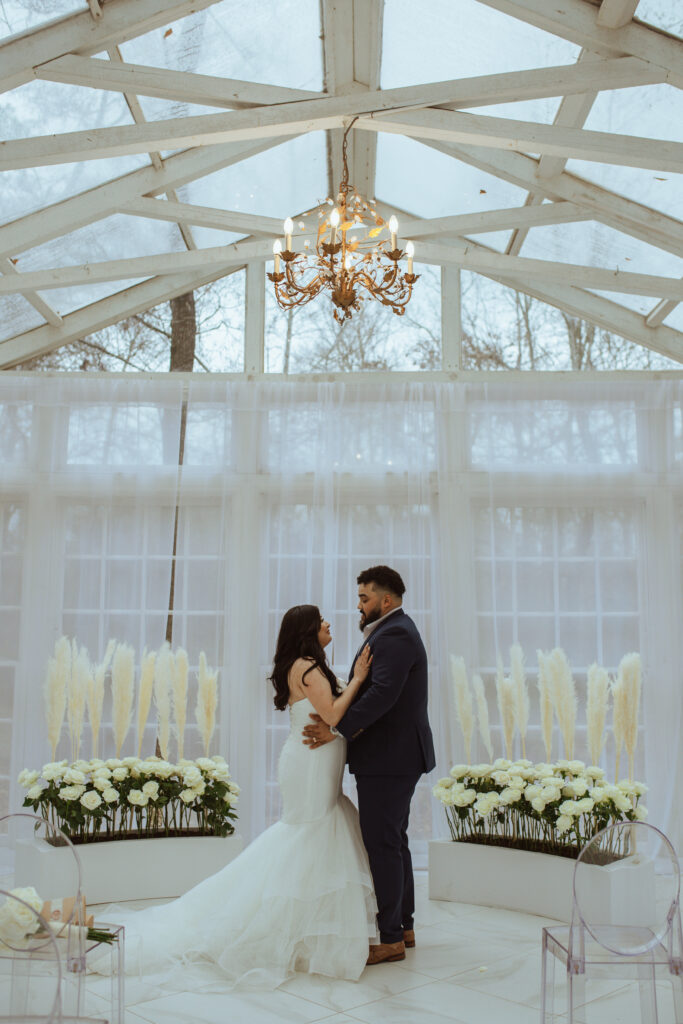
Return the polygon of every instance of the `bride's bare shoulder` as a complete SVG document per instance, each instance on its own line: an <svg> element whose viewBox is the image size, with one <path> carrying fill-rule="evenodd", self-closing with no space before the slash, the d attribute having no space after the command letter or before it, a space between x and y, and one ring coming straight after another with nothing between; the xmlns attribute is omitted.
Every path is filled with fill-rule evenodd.
<svg viewBox="0 0 683 1024"><path fill-rule="evenodd" d="M290 670L290 676L295 677L301 677L305 671L315 664L315 660L313 658L301 657L295 660Z"/></svg>

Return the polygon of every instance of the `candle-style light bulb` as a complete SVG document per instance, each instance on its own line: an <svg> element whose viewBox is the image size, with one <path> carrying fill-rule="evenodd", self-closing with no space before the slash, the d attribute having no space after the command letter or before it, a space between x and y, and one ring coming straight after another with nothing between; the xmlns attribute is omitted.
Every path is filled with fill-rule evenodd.
<svg viewBox="0 0 683 1024"><path fill-rule="evenodd" d="M406 247L405 251L408 258L408 267L407 272L412 275L413 271L413 260L415 248L413 241L409 241L406 243Z"/></svg>
<svg viewBox="0 0 683 1024"><path fill-rule="evenodd" d="M280 272L280 254L282 251L282 244L280 239L276 239L273 244L274 262L274 271L276 274Z"/></svg>
<svg viewBox="0 0 683 1024"><path fill-rule="evenodd" d="M398 221L395 215L392 215L389 221L389 226L391 234L391 249L394 250L398 247L396 243L398 227Z"/></svg>
<svg viewBox="0 0 683 1024"><path fill-rule="evenodd" d="M285 247L287 251L291 251L291 244L293 228L293 222L291 217L287 217L284 222L285 243Z"/></svg>
<svg viewBox="0 0 683 1024"><path fill-rule="evenodd" d="M330 223L332 228L331 243L332 245L336 244L336 240L337 228L339 224L340 220L340 215L338 210L335 206L332 211L330 217Z"/></svg>
<svg viewBox="0 0 683 1024"><path fill-rule="evenodd" d="M344 266L345 270L349 271L352 266L352 262L351 253L347 252L344 259Z"/></svg>

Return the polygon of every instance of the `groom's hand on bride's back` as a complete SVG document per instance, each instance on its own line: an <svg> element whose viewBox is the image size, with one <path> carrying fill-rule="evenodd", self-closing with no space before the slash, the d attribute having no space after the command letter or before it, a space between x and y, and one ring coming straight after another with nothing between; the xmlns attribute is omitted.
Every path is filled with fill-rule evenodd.
<svg viewBox="0 0 683 1024"><path fill-rule="evenodd" d="M318 714L311 714L312 724L306 725L303 729L303 743L313 749L315 749L320 746L335 739L335 737L328 726Z"/></svg>

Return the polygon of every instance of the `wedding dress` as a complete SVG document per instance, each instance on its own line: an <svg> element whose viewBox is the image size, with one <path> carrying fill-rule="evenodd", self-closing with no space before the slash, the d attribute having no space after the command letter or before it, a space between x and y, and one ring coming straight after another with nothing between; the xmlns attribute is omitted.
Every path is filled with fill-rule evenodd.
<svg viewBox="0 0 683 1024"><path fill-rule="evenodd" d="M107 919L126 925L127 970L151 974L171 966L216 963L229 987L274 989L298 971L357 981L364 968L370 940L376 936L376 905L367 857L360 833L357 810L341 790L347 744L341 737L314 750L302 743L302 731L314 709L307 697L289 706L290 732L281 753L278 770L283 806L282 819L262 833L239 857L171 903L136 912L119 908L107 912Z"/></svg>

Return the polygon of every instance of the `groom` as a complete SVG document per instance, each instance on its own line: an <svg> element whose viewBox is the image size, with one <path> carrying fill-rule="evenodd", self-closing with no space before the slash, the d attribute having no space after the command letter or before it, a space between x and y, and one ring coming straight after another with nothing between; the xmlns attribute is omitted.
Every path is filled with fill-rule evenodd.
<svg viewBox="0 0 683 1024"><path fill-rule="evenodd" d="M433 741L427 713L428 688L426 651L416 626L401 608L405 586L398 572L386 566L376 566L362 572L357 578L361 629L364 637L353 664L367 641L373 654L370 672L357 698L333 731L316 715L311 715L315 723L304 728L305 742L313 749L341 734L348 740L348 768L356 778L361 831L368 854L378 906L379 945L370 945L368 964L405 960L405 947L416 945L413 928L414 894L412 864L407 835L411 799L420 776L435 766Z"/></svg>

